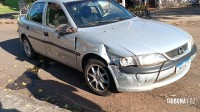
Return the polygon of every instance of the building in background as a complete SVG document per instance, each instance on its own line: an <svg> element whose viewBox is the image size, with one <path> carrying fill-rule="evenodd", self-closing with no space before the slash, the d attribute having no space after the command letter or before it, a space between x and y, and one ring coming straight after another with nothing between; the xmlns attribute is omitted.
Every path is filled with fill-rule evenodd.
<svg viewBox="0 0 200 112"><path fill-rule="evenodd" d="M181 6L191 4L195 4L195 5L199 3L200 0L114 0L116 1L122 5L123 6L127 8L129 8L131 6L135 6L139 4L144 4L146 7L151 8L156 8L161 6L164 7L168 7Z"/></svg>
<svg viewBox="0 0 200 112"><path fill-rule="evenodd" d="M116 1L122 5L123 6L127 8L141 4L142 4L148 7L156 7L158 5L158 1L160 0L114 0Z"/></svg>

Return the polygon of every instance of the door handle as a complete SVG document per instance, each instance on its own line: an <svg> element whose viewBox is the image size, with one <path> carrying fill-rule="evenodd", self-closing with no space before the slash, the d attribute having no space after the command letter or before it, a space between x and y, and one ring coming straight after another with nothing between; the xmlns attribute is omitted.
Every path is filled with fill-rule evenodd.
<svg viewBox="0 0 200 112"><path fill-rule="evenodd" d="M48 32L43 32L44 36L48 36Z"/></svg>
<svg viewBox="0 0 200 112"><path fill-rule="evenodd" d="M29 30L29 26L26 26L26 29Z"/></svg>

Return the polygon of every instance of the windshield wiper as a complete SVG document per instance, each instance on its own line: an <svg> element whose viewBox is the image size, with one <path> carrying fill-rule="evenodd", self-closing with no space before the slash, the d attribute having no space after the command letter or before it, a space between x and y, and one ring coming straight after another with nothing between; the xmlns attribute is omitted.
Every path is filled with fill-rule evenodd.
<svg viewBox="0 0 200 112"><path fill-rule="evenodd" d="M114 20L102 21L95 21L98 23L107 23L118 22L120 20L115 20L114 18Z"/></svg>
<svg viewBox="0 0 200 112"><path fill-rule="evenodd" d="M96 21L96 23L109 23L116 22L128 19L130 19L130 17L119 17L111 20L105 21Z"/></svg>
<svg viewBox="0 0 200 112"><path fill-rule="evenodd" d="M118 22L120 20L110 20L108 21L96 21L89 24L86 26L93 26L100 25L108 23Z"/></svg>
<svg viewBox="0 0 200 112"><path fill-rule="evenodd" d="M131 19L131 17L119 17L113 20L123 21L121 20Z"/></svg>
<svg viewBox="0 0 200 112"><path fill-rule="evenodd" d="M119 18L111 19L113 20L101 21L96 21L89 24L86 26L95 26L104 24L117 22L122 21L128 19L130 19L130 17L122 17L124 18L120 17Z"/></svg>

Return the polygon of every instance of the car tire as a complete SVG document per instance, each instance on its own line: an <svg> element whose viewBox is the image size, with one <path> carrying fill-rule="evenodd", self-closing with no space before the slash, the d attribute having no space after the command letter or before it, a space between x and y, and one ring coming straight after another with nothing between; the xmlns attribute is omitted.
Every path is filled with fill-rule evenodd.
<svg viewBox="0 0 200 112"><path fill-rule="evenodd" d="M26 37L25 39L24 37L23 42L24 51L27 57L32 60L37 58L38 54L38 53L35 52L30 43L28 39Z"/></svg>
<svg viewBox="0 0 200 112"><path fill-rule="evenodd" d="M86 66L84 70L84 76L87 83L91 90L98 95L105 96L109 96L114 92L116 91L116 87L112 76L110 72L105 63L104 63L98 59L94 59L96 58L92 59L89 59L86 64Z"/></svg>

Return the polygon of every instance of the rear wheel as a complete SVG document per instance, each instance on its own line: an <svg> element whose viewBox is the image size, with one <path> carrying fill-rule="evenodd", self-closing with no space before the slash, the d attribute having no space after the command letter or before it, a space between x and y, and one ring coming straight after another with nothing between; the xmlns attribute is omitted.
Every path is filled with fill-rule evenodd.
<svg viewBox="0 0 200 112"><path fill-rule="evenodd" d="M102 61L95 59L90 59L87 63L84 71L85 77L85 79L89 87L97 94L103 96L107 96L112 94L111 89L112 91L114 87L115 89L114 81L106 65L106 63L105 65Z"/></svg>
<svg viewBox="0 0 200 112"><path fill-rule="evenodd" d="M25 53L29 59L36 59L38 54L34 51L30 43L26 37L23 41L23 44Z"/></svg>

